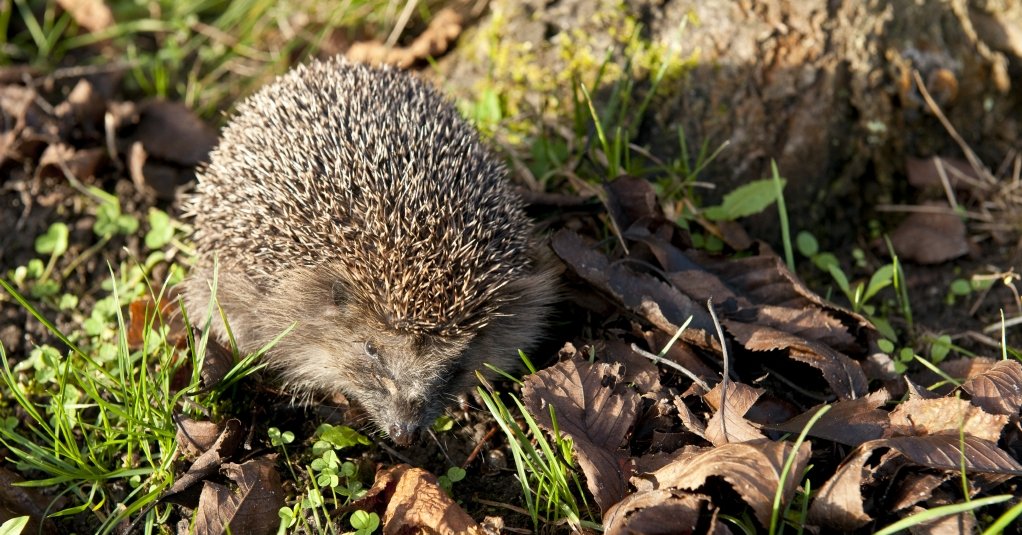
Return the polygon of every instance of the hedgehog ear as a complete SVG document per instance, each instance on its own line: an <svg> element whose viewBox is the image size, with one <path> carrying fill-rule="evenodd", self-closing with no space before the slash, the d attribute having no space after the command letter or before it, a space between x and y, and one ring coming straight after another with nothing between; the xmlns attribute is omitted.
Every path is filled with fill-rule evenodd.
<svg viewBox="0 0 1022 535"><path fill-rule="evenodd" d="M347 306L351 301L351 295L347 284L339 280L335 280L331 286L331 299L334 304L339 307Z"/></svg>

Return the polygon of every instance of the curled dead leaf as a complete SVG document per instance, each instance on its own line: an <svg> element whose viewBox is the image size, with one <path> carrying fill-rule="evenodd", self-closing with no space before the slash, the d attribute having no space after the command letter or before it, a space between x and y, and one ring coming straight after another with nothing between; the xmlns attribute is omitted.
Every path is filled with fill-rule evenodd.
<svg viewBox="0 0 1022 535"><path fill-rule="evenodd" d="M788 456L793 451L792 444L765 440L726 444L710 449L686 453L673 462L647 475L637 476L636 480L645 479L657 489L678 489L695 490L703 486L709 477L718 477L727 482L752 509L762 526L769 526L774 495L781 481L781 472ZM811 445L806 442L801 445L787 478L784 482L782 494L782 505L789 502L793 496L810 455Z"/></svg>
<svg viewBox="0 0 1022 535"><path fill-rule="evenodd" d="M211 481L205 481L201 495L195 521L196 533L215 535L223 533L241 533L257 535L275 533L279 524L278 510L285 505L285 494L275 464L275 456L262 456L240 464L230 463L223 465L222 471L233 484L233 488Z"/></svg>
<svg viewBox="0 0 1022 535"><path fill-rule="evenodd" d="M580 465L586 476L588 486L601 510L605 511L625 496L631 469L627 454L622 448L637 416L639 395L621 383L621 366L602 363L593 364L582 360L568 360L527 376L522 390L524 404L542 428L552 433L554 428L550 415L550 407L554 411L560 432L571 438Z"/></svg>
<svg viewBox="0 0 1022 535"><path fill-rule="evenodd" d="M943 434L957 436L961 433L994 442L998 440L1002 429L1008 420L1008 416L990 414L967 401L952 397L944 397L936 399L927 399L907 400L898 405L890 415L890 427L887 436L918 436Z"/></svg>
<svg viewBox="0 0 1022 535"><path fill-rule="evenodd" d="M971 395L971 403L982 408L989 413L1012 416L1018 416L1022 406L1022 364L1014 360L1000 360L988 369L968 379L962 388Z"/></svg>
<svg viewBox="0 0 1022 535"><path fill-rule="evenodd" d="M719 383L703 397L711 407L717 409L706 424L705 438L716 446L736 442L747 442L766 438L756 426L743 417L765 391L739 383L729 382L727 394L724 398L724 407L721 406L722 383Z"/></svg>
<svg viewBox="0 0 1022 535"><path fill-rule="evenodd" d="M889 412L880 409L890 398L886 390L882 389L862 398L850 400L840 400L831 405L831 409L827 412L811 427L807 435L826 439L852 446L858 446L864 442L882 437L889 424ZM817 406L782 424L769 426L768 428L791 433L800 433L821 406Z"/></svg>
<svg viewBox="0 0 1022 535"><path fill-rule="evenodd" d="M724 535L731 532L725 526L717 521L716 508L708 496L676 490L656 489L632 494L613 506L604 516L604 531L607 535L626 534L671 535L685 532L683 526L698 526L709 512L711 516L709 526L704 533Z"/></svg>
<svg viewBox="0 0 1022 535"><path fill-rule="evenodd" d="M966 227L960 216L952 213L939 213L917 212L909 215L890 235L891 242L899 258L922 264L936 264L962 256L969 252L969 244L966 234Z"/></svg>
<svg viewBox="0 0 1022 535"><path fill-rule="evenodd" d="M427 471L405 464L379 470L373 485L364 496L341 510L346 511L358 509L367 510L377 510L385 503L387 508L383 514L383 534L419 533L446 534L474 534L481 535L485 532L470 516L439 487L436 477Z"/></svg>
<svg viewBox="0 0 1022 535"><path fill-rule="evenodd" d="M952 435L931 435L887 438L865 442L850 454L820 489L809 510L810 522L834 529L847 530L857 529L873 519L863 508L864 499L861 489L864 478L867 474L866 462L877 448L892 448L913 464L932 469L958 471L963 465L970 480L980 475L995 475L1003 478L1022 475L1022 466L994 443L977 437Z"/></svg>

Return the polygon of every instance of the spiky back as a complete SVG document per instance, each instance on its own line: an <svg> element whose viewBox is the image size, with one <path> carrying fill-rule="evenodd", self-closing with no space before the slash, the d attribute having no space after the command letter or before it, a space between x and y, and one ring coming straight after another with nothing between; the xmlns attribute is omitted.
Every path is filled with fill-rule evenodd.
<svg viewBox="0 0 1022 535"><path fill-rule="evenodd" d="M201 172L197 192L187 204L197 228L195 238L202 262L210 262L215 252L223 266L238 266L266 284L290 267L330 264L344 274L343 291L388 325L407 331L454 335L486 325L500 308L503 285L527 273L530 225L506 179L504 167L482 146L475 131L459 117L454 107L432 87L404 73L332 60L298 67L243 102L225 130L207 168Z"/></svg>

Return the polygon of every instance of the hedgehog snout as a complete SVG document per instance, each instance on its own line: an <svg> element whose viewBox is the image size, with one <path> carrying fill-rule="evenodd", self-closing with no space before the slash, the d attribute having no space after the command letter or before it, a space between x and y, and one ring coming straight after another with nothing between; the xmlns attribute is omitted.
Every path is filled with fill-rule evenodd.
<svg viewBox="0 0 1022 535"><path fill-rule="evenodd" d="M419 430L431 423L430 419L433 412L425 400L405 398L399 395L392 399L389 404L379 416L378 425L390 438L396 444L402 446L408 446Z"/></svg>

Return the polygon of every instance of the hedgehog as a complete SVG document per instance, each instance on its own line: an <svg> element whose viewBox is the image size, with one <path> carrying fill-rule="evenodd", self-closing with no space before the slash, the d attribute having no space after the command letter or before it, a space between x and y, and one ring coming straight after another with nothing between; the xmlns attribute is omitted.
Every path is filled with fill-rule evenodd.
<svg viewBox="0 0 1022 535"><path fill-rule="evenodd" d="M213 313L212 334L225 344L232 334L240 352L251 353L271 345L262 358L294 400L339 393L360 403L372 424L398 444L405 444L476 383L476 371L486 371L485 363L511 370L519 362L518 351L534 349L555 293L555 271L501 162L483 144L477 132L460 117L454 105L430 84L398 69L353 64L335 58L296 67L239 104L183 205L193 224L197 261L182 286L186 310L192 318L207 317L213 293L227 320L227 326Z"/></svg>

